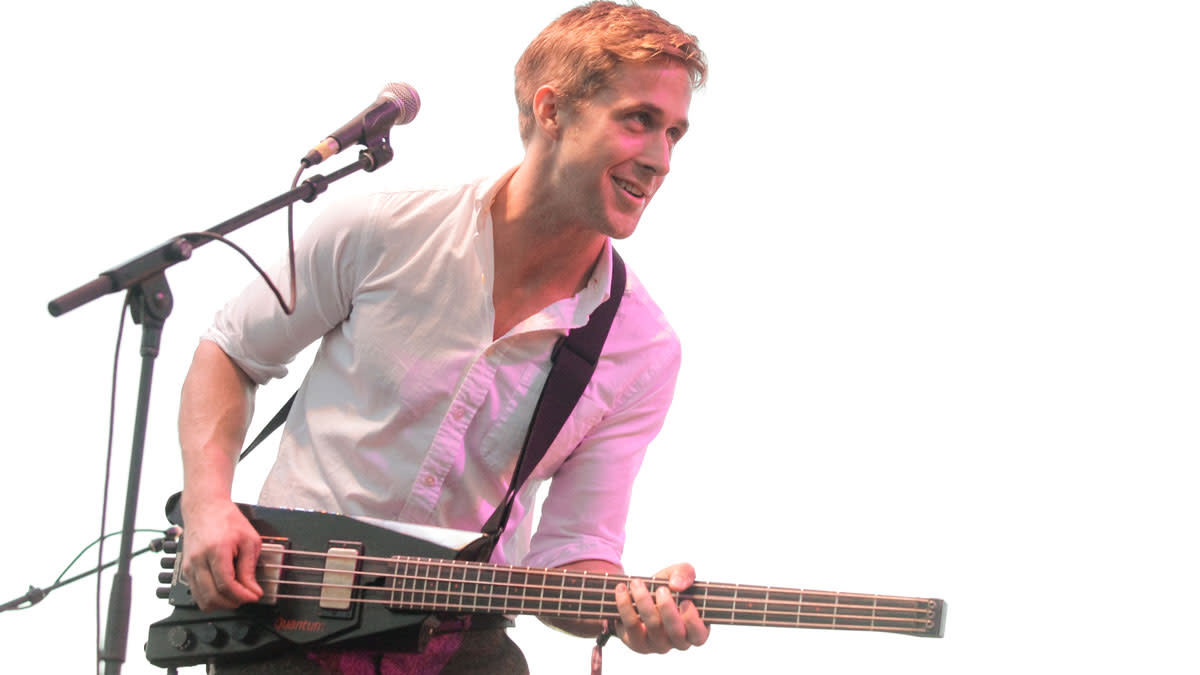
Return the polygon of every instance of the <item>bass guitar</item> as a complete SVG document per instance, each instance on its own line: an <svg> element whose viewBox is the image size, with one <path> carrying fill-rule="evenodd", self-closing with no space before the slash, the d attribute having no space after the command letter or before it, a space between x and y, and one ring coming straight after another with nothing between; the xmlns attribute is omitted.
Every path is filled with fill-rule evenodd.
<svg viewBox="0 0 1200 675"><path fill-rule="evenodd" d="M239 505L264 540L256 574L265 594L260 601L228 611L203 612L197 607L180 570L180 555L162 560L173 571L160 574L159 596L168 599L174 609L168 617L151 625L145 649L148 661L165 669L211 662L236 662L294 646L307 648L387 644L389 649L420 649L441 620L468 615L527 615L598 620L617 617L614 587L640 578L651 587L664 583L659 579L483 563L471 560L481 542L479 534L317 512ZM675 598L693 601L705 623L883 632L942 638L947 607L942 599L831 592L721 583L698 582ZM176 508L168 516L174 524L183 525ZM186 531L173 551L178 554L186 543Z"/></svg>

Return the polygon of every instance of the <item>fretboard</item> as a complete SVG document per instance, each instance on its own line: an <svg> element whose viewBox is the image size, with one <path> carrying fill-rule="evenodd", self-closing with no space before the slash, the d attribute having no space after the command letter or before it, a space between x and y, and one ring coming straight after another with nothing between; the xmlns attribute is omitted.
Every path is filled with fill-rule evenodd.
<svg viewBox="0 0 1200 675"><path fill-rule="evenodd" d="M390 608L456 614L502 614L581 619L617 618L615 587L639 579L652 588L663 585L663 580L589 572L521 567L403 556L391 558L361 558L352 583L338 581L339 587L357 602L382 604ZM673 593L677 602L691 600L706 623L715 624L878 631L925 636L941 636L943 604L940 599L832 592L749 585L698 582L685 591ZM323 576L325 555L289 552L277 593L279 597L320 596L328 585L328 577ZM317 560L311 567L301 562L305 557Z"/></svg>

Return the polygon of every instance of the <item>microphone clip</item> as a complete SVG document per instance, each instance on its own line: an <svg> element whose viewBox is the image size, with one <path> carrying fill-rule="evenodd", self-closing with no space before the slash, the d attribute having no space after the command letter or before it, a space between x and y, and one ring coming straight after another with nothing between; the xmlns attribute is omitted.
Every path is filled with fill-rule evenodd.
<svg viewBox="0 0 1200 675"><path fill-rule="evenodd" d="M369 140L365 148L360 151L360 160L365 161L364 171L371 172L383 166L392 160L394 156L394 152L391 146L388 133L385 131L382 136L376 139Z"/></svg>

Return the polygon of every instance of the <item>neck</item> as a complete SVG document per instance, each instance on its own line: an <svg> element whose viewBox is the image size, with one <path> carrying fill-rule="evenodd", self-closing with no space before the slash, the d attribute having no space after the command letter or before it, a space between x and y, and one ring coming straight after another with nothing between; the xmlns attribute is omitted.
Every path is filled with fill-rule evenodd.
<svg viewBox="0 0 1200 675"><path fill-rule="evenodd" d="M558 203L565 197L538 168L535 160L526 160L513 174L499 192L491 208L494 229L497 275L506 277L515 287L540 287L549 285L567 291L564 297L574 294L585 286L606 242L606 236L571 222L563 214L569 212Z"/></svg>
<svg viewBox="0 0 1200 675"><path fill-rule="evenodd" d="M533 568L471 562L397 556L393 558L365 558L355 587L362 592L359 602L454 614L523 614L548 618L599 619L618 617L614 589L620 584L628 584L636 577L575 570ZM734 584L697 582L686 591L673 593L676 601L690 600L704 621L715 624L877 631L928 636L941 635L942 602L936 599L844 593ZM665 580L637 577L652 588ZM293 558L311 555L319 559L321 554L292 553ZM303 564L288 569L308 569ZM320 564L311 570L324 572ZM292 597L286 591L278 597Z"/></svg>
<svg viewBox="0 0 1200 675"><path fill-rule="evenodd" d="M493 305L495 313L494 338L498 339L526 318L559 300L573 296L585 287L605 244L605 235L573 225L561 217L562 210L556 207L553 194L546 194L533 170L522 164L499 191L491 207L495 261L493 285Z"/></svg>

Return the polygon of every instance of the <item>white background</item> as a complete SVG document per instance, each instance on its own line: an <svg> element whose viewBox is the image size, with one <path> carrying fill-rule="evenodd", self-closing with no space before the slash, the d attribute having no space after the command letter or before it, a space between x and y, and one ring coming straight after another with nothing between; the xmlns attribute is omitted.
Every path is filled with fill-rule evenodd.
<svg viewBox="0 0 1200 675"><path fill-rule="evenodd" d="M683 337L686 356L675 405L637 483L626 554L630 572L649 573L675 560L692 560L704 580L941 597L951 606L944 640L846 632L717 627L705 648L642 658L615 644L606 650L607 672L1011 673L1016 672L1196 672L1196 475L1200 262L1199 21L1187 2L660 2L650 5L698 36L712 63L710 86L692 102L692 131L676 152L672 174L635 236L620 247ZM46 301L178 233L209 227L286 189L300 155L396 81L413 83L424 101L418 120L392 132L397 160L374 175L355 175L297 214L301 226L336 194L467 180L520 161L510 71L523 47L570 2L105 3L9 3L2 11L4 265L0 265L5 317L2 601L47 584L98 531L112 353L121 302L115 294L57 319L47 315ZM178 390L196 341L215 309L252 274L230 250L211 244L168 274L177 300L158 358L138 525L163 528L161 504L180 482L174 426ZM5 672L87 672L93 664L94 584L87 581L56 591L34 609L0 615ZM137 328L130 327L122 353L110 529L119 528L137 377ZM591 643L558 635L529 619L515 631L537 673L586 672ZM126 673L158 672L140 658L147 624L169 613L154 595L158 562L145 555L134 562L134 608ZM284 220L278 215L234 235L266 263L283 254ZM265 449L237 476L237 497L252 500L272 452ZM267 416L297 384L295 378L264 390L258 412Z"/></svg>

